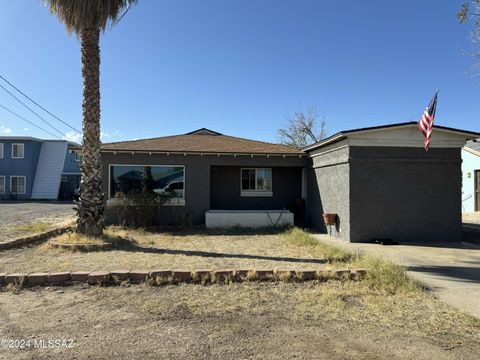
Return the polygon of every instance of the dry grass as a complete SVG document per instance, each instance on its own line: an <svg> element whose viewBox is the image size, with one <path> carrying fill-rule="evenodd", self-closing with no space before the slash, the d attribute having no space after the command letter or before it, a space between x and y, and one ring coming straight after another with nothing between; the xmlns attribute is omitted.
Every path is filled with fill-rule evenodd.
<svg viewBox="0 0 480 360"><path fill-rule="evenodd" d="M19 232L26 233L37 233L46 231L52 227L52 225L39 221L40 222L36 222L19 226L17 229Z"/></svg>
<svg viewBox="0 0 480 360"><path fill-rule="evenodd" d="M71 300L95 303L95 312L104 302L107 309L122 309L123 313L134 312L136 316L148 318L227 319L232 316L246 316L252 319L286 319L293 322L306 321L328 322L339 325L344 332L353 324L367 334L399 333L434 341L448 348L471 346L480 348L480 320L460 312L435 299L422 286L407 275L405 268L379 258L357 255L318 242L307 233L298 229L293 229L281 234L260 235L234 235L210 234L202 232L185 234L177 233L154 234L139 230L129 230L118 228L108 228L104 239L108 241L130 241L130 248L100 253L72 253L53 250L43 246L9 252L11 261L0 252L0 273L9 264L19 263L21 267L42 266L41 270L50 267L60 270L90 269L94 261L97 269L121 268L121 264L130 264L132 268L150 269L174 267L203 269L208 268L265 268L264 260L272 267L285 268L284 261L234 258L230 260L227 255L254 254L259 257L270 256L306 256L310 254L310 259L322 259L329 262L328 267L362 267L368 269L364 281L347 281L331 280L304 282L294 282L288 273L273 285L267 282L250 282L255 276L255 270L249 273L245 283L233 283L227 280L220 285L215 283L218 279L196 277L195 282L206 286L188 284L172 285L172 278L158 278L139 286L130 287L126 284L116 288L95 288L65 291L82 291ZM74 235L62 235L63 241L92 241L88 239L80 239ZM11 286L10 292L29 294L20 286ZM195 251L211 252L218 255L211 258ZM137 248L156 249L154 253L143 253ZM305 264L292 262L289 267L302 268ZM161 289L148 285L163 285ZM156 253L158 249L171 251ZM194 252L185 255L185 251Z"/></svg>
<svg viewBox="0 0 480 360"><path fill-rule="evenodd" d="M8 326L8 322L0 326L5 337L14 338L16 333L31 333L43 338L54 338L59 332L74 339L77 358L150 358L154 353L156 358L191 358L205 357L235 359L241 354L256 358L317 358L336 359L476 359L480 350L480 321L454 310L423 292L389 295L374 289L361 282L330 281L325 283L278 283L274 286L268 283L249 283L205 286L186 284L159 288L147 286L105 287L70 287L58 289L22 289L19 294L2 292L2 310L15 327ZM19 352L25 359L35 357L36 353ZM217 353L204 352L207 347L218 349ZM62 354L62 358L71 358L71 349L69 353ZM51 314L49 321L45 321L45 313ZM135 350L127 350L134 342Z"/></svg>
<svg viewBox="0 0 480 360"><path fill-rule="evenodd" d="M339 261L343 262L351 260L354 255L346 250L334 246L330 246L320 242L313 237L305 231L301 229L297 228L293 228L288 230L283 234L287 241L297 246L303 246L310 247L314 251L319 251L323 253L325 259L331 262L335 261Z"/></svg>
<svg viewBox="0 0 480 360"><path fill-rule="evenodd" d="M367 273L364 284L374 291L382 292L386 294L409 293L421 291L423 287L407 275L405 268L379 258L360 256L339 248L319 242L306 232L296 228L288 230L282 233L265 235L229 235L219 232L209 233L204 231L169 233L150 233L143 230L135 230L118 227L109 227L102 238L98 239L85 237L75 233L67 233L54 239L59 242L97 245L106 242L114 244L114 250L82 253L50 248L47 243L36 247L13 250L0 253L0 272L61 271L90 270L143 269L147 270L180 268L192 270L201 269L299 269L344 268L367 268ZM292 280L292 275L284 274L281 280L286 281ZM255 279L255 270L247 276L247 280ZM168 283L167 279L160 279L159 284ZM198 279L203 283L207 283L206 279Z"/></svg>
<svg viewBox="0 0 480 360"><path fill-rule="evenodd" d="M293 320L307 319L314 320L344 320L360 322L368 326L373 324L387 328L396 327L413 334L430 334L437 335L462 333L469 337L480 336L480 320L460 312L435 299L427 293L423 292L389 294L370 288L367 283L357 282L328 281L328 282L290 283L277 283L274 287L266 283L249 282L238 284L201 286L184 284L177 286L167 286L156 292L157 296L146 298L148 290L135 297L125 296L115 300L121 306L129 306L149 315L171 314L174 309L168 310L173 298L176 306L182 306L187 313L196 316L219 316L237 313L249 314L253 316L264 316L270 313Z"/></svg>
<svg viewBox="0 0 480 360"><path fill-rule="evenodd" d="M395 264L393 262L378 257L368 256L361 256L354 259L350 265L353 267L364 268L368 270L364 281L366 285L375 290L389 294L403 293L407 294L426 290L425 287L417 281L410 277L407 273L406 267Z"/></svg>
<svg viewBox="0 0 480 360"><path fill-rule="evenodd" d="M103 237L98 238L85 236L81 234L73 232L68 232L52 239L51 240L58 243L69 244L95 245L99 245L111 239L107 235Z"/></svg>
<svg viewBox="0 0 480 360"><path fill-rule="evenodd" d="M185 269L189 270L202 269L273 269L292 268L317 270L323 268L325 264L342 258L342 253L327 246L301 246L288 240L289 236L279 233L269 233L265 230L260 236L251 230L243 230L241 235L232 235L231 231L207 231L199 229L175 232L153 233L142 230L108 227L103 240L114 243L114 251L74 252L51 248L46 244L34 247L11 250L0 253L0 271L8 272L53 271L139 269L151 270L160 269ZM92 240L78 238L74 235L63 235L63 241L79 242L84 241L89 242Z"/></svg>

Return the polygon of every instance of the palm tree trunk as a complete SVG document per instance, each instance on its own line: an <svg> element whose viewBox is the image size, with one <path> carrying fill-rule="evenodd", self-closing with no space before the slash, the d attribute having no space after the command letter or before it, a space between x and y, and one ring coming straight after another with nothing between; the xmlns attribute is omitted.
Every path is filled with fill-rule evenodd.
<svg viewBox="0 0 480 360"><path fill-rule="evenodd" d="M102 189L102 167L100 153L101 142L100 141L100 86L99 82L100 64L100 50L99 45L100 29L83 29L81 33L82 74L83 80L83 134L81 171L80 196L77 211L77 232L91 236L102 236L104 227L104 219L103 215L104 207Z"/></svg>

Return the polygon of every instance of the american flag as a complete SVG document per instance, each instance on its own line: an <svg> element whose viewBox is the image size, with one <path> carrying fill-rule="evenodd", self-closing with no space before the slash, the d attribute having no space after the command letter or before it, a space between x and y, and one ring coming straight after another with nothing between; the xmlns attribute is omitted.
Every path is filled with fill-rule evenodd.
<svg viewBox="0 0 480 360"><path fill-rule="evenodd" d="M429 104L425 110L418 124L419 130L424 135L425 139L424 147L427 152L430 145L431 136L433 128L434 121L437 103L438 89L437 91Z"/></svg>

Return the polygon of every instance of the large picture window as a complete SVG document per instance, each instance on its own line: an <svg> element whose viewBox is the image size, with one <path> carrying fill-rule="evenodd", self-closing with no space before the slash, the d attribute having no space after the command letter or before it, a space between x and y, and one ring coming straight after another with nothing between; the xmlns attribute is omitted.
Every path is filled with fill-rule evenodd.
<svg viewBox="0 0 480 360"><path fill-rule="evenodd" d="M110 165L110 197L113 198L117 192L121 192L125 194L138 194L145 188L158 194L167 196L171 198L184 199L184 166L163 166L157 165L153 166L129 165Z"/></svg>
<svg viewBox="0 0 480 360"><path fill-rule="evenodd" d="M272 168L241 168L241 196L272 196Z"/></svg>
<svg viewBox="0 0 480 360"><path fill-rule="evenodd" d="M4 194L5 192L5 176L0 176L0 194Z"/></svg>

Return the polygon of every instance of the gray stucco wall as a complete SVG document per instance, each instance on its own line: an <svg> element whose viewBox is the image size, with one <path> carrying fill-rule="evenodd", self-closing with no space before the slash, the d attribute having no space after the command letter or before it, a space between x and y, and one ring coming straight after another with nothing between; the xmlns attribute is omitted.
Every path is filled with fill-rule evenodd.
<svg viewBox="0 0 480 360"><path fill-rule="evenodd" d="M373 239L390 239L402 242L414 241L423 242L457 241L461 239L461 156L460 149L444 149L432 148L427 154L422 148L396 147L360 147L337 144L311 153L312 157L309 171L307 211L310 226L322 232L327 232L322 217L323 212L337 213L339 220L338 238L353 242L367 242Z"/></svg>
<svg viewBox="0 0 480 360"><path fill-rule="evenodd" d="M4 154L3 158L0 158L0 175L5 176L6 194L0 194L0 198L7 199L11 198L10 189L10 176L26 176L26 194L22 195L16 195L16 199L22 200L30 198L35 177L35 175L42 143L38 141L30 140L19 140L11 139L13 140L0 139L0 143L4 143ZM12 159L12 143L24 143L24 159Z"/></svg>
<svg viewBox="0 0 480 360"><path fill-rule="evenodd" d="M310 226L315 229L322 232L328 232L323 220L322 213L337 213L337 226L333 230L333 234L348 242L350 234L350 216L349 199L350 195L349 176L349 167L348 163L349 155L349 149L345 147L336 149L332 148L326 149L327 153L317 154L311 159L311 168L308 169L307 212L307 218Z"/></svg>
<svg viewBox="0 0 480 360"><path fill-rule="evenodd" d="M297 199L301 197L301 190L302 168L298 167L272 167L272 196L266 197L242 197L240 189L240 177L241 167L213 166L211 173L211 209L216 209L229 210L233 209L246 210L259 210L293 208Z"/></svg>
<svg viewBox="0 0 480 360"><path fill-rule="evenodd" d="M421 148L369 147L350 147L350 242L363 242L378 238L387 238L399 241L419 241L424 242L457 241L461 239L461 156L460 149L441 149L433 148L427 153Z"/></svg>
<svg viewBox="0 0 480 360"><path fill-rule="evenodd" d="M215 155L189 155L185 156L181 155L172 155L135 153L133 156L131 153L102 153L103 173L103 191L108 193L109 173L109 165L114 164L121 165L125 164L148 165L185 165L185 206L165 206L164 212L165 216L162 220L166 223L177 222L187 218L196 224L201 224L205 222L205 212L210 209L210 178L212 166L263 167L306 167L308 162L305 157L300 158L296 156L283 158L278 156L254 156L253 158L249 156Z"/></svg>

